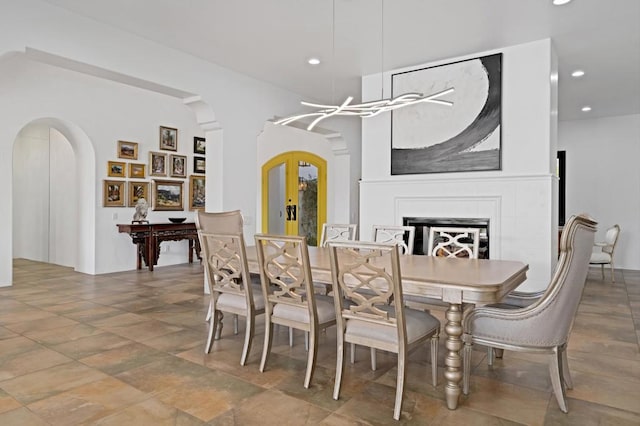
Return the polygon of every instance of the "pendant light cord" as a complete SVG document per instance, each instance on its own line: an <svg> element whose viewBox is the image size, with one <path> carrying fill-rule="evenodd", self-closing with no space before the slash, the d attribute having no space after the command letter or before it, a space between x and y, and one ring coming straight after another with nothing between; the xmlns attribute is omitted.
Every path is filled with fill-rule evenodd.
<svg viewBox="0 0 640 426"><path fill-rule="evenodd" d="M380 99L385 99L384 96L384 0L381 0L381 92Z"/></svg>
<svg viewBox="0 0 640 426"><path fill-rule="evenodd" d="M335 23L336 19L335 14L335 0L333 0L332 5L332 57L331 70L332 92L332 103L335 103L335 69L336 65L335 56Z"/></svg>

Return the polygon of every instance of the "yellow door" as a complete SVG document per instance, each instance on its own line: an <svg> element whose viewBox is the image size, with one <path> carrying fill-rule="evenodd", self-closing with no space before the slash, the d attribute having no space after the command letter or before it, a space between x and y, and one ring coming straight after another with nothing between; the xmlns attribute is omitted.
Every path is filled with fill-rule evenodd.
<svg viewBox="0 0 640 426"><path fill-rule="evenodd" d="M281 154L265 163L262 168L262 231L270 234L303 235L307 237L308 244L315 246L320 236L322 225L326 219L326 161L311 153L299 151L293 151Z"/></svg>

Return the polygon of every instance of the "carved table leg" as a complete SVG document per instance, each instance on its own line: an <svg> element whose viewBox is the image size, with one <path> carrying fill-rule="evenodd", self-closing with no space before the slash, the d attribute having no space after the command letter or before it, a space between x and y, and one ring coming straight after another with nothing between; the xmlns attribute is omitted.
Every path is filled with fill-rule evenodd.
<svg viewBox="0 0 640 426"><path fill-rule="evenodd" d="M462 317L462 313L461 304L451 303L446 312L446 320L445 331L447 335L447 339L445 345L447 350L447 354L445 358L446 369L444 374L446 381L445 388L445 392L447 407L452 410L457 408L459 397L461 393L460 382L462 378L462 358L460 354L462 347L462 342L461 338L462 332L462 327L461 323Z"/></svg>

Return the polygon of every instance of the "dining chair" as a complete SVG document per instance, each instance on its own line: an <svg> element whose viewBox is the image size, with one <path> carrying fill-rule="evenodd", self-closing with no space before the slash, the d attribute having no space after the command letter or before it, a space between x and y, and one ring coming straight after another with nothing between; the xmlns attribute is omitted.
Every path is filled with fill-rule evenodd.
<svg viewBox="0 0 640 426"><path fill-rule="evenodd" d="M337 326L337 349L336 376L333 397L336 401L339 398L347 343L356 344L397 354L396 394L393 418L397 420L400 418L407 364L409 351L428 340L431 345L432 386L437 386L438 339L441 322L427 312L407 308L401 303L390 304L394 300L402 300L402 286L399 262L399 244L364 243L350 242L329 242L333 292Z"/></svg>
<svg viewBox="0 0 640 426"><path fill-rule="evenodd" d="M382 225L373 225L373 232L372 241L379 243L399 243L401 254L412 254L413 252L415 236L415 226Z"/></svg>
<svg viewBox="0 0 640 426"><path fill-rule="evenodd" d="M240 210L232 210L234 211L210 212L198 211L195 218L196 230L201 231L209 233L243 233L243 218ZM210 321L212 314L212 306L210 303L206 316L205 321ZM238 334L238 316L234 314L234 332ZM222 324L220 320L219 324L220 328ZM208 279L205 274L205 281ZM206 287L208 290L208 283Z"/></svg>
<svg viewBox="0 0 640 426"><path fill-rule="evenodd" d="M205 354L210 352L215 332L218 339L221 334L221 326L222 312L227 312L233 314L235 318L242 316L246 317L245 339L240 364L245 365L251 346L255 330L255 320L256 316L265 312L265 304L263 295L260 288L255 288L249 275L243 233L222 234L199 231L199 235L205 262L205 272L209 289L212 314L209 323L209 330L205 348ZM235 330L237 335L237 322Z"/></svg>
<svg viewBox="0 0 640 426"><path fill-rule="evenodd" d="M446 257L463 257L473 259L477 259L479 250L480 228L442 227L430 227L428 239L428 255Z"/></svg>
<svg viewBox="0 0 640 426"><path fill-rule="evenodd" d="M612 283L615 283L614 268L614 254L617 242L620 232L620 226L616 224L607 229L604 241L594 243L594 247L598 249L592 253L589 261L590 265L598 265L601 267L602 277L604 281L604 266L609 264L611 271L611 277Z"/></svg>
<svg viewBox="0 0 640 426"><path fill-rule="evenodd" d="M330 224L324 223L322 229L321 237L319 247L326 247L328 242L335 241L353 241L356 239L357 229L357 224Z"/></svg>
<svg viewBox="0 0 640 426"><path fill-rule="evenodd" d="M263 295L265 302L265 335L260 370L264 373L272 345L274 324L294 328L308 333L308 351L304 387L309 388L313 376L318 347L318 337L319 331L336 324L336 315L332 298L328 296L315 294L312 279L306 238L301 236L290 236L255 234L255 240Z"/></svg>
<svg viewBox="0 0 640 426"><path fill-rule="evenodd" d="M524 308L491 306L479 307L471 311L463 320L463 338L464 343L463 358L463 394L469 394L472 347L473 343L501 349L552 355L549 366L552 387L561 410L566 413L565 386L572 389L572 384L566 351L569 337L588 271L591 252L597 223L585 214L570 217L561 238L559 260L550 283L543 296L532 304Z"/></svg>

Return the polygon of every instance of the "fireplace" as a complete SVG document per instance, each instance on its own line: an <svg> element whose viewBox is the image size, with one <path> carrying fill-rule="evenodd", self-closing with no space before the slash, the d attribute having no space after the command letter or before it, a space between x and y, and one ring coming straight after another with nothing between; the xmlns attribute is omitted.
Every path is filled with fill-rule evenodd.
<svg viewBox="0 0 640 426"><path fill-rule="evenodd" d="M481 259L488 259L490 251L489 228L490 218L442 218L420 217L403 217L403 225L415 226L414 254L424 254L429 251L427 246L428 242L429 228L435 226L457 227L466 228L479 228L480 232L479 253L478 257Z"/></svg>

